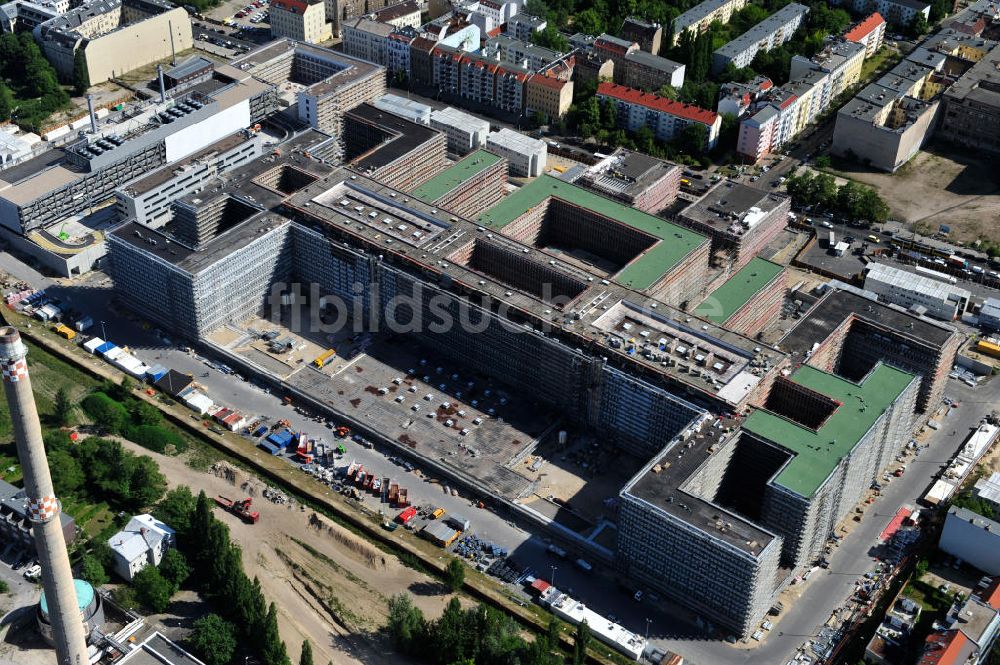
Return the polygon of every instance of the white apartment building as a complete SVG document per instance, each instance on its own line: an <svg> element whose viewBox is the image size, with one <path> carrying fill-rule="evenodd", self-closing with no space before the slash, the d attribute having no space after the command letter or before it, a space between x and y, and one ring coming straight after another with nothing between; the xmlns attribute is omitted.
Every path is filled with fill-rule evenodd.
<svg viewBox="0 0 1000 665"><path fill-rule="evenodd" d="M490 125L488 121L458 110L451 106L441 110L432 112L430 121L431 127L445 133L447 141L447 150L452 153L463 155L485 146L490 130Z"/></svg>
<svg viewBox="0 0 1000 665"><path fill-rule="evenodd" d="M793 3L784 7L740 36L713 52L712 70L716 73L720 72L730 63L739 68L748 67L758 52L766 52L790 40L795 31L799 28L809 10L806 6L797 3Z"/></svg>
<svg viewBox="0 0 1000 665"><path fill-rule="evenodd" d="M547 158L547 147L544 141L531 138L513 130L505 128L489 134L486 144L486 150L507 159L509 166L510 175L518 177L531 177L540 176L545 169Z"/></svg>

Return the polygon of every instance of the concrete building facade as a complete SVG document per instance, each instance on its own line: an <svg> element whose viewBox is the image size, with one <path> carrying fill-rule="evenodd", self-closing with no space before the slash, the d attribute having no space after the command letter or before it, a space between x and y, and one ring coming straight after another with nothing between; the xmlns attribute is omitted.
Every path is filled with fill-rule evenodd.
<svg viewBox="0 0 1000 665"><path fill-rule="evenodd" d="M43 52L62 80L72 81L76 52L82 50L91 86L154 62L170 57L172 53L190 49L194 46L191 23L187 14L183 9L163 0L102 0L83 5L43 23L35 28L34 35Z"/></svg>
<svg viewBox="0 0 1000 665"><path fill-rule="evenodd" d="M318 44L329 40L332 36L330 27L326 20L324 0L274 0L269 9L269 19L272 37L277 38L283 37L311 44Z"/></svg>
<svg viewBox="0 0 1000 665"><path fill-rule="evenodd" d="M717 21L723 24L728 23L733 13L745 7L749 0L705 0L694 7L680 14L673 22L673 33L671 39L671 46L676 45L682 34L689 31L697 34L705 31L711 23Z"/></svg>
<svg viewBox="0 0 1000 665"><path fill-rule="evenodd" d="M735 39L715 51L712 60L712 71L719 74L730 62L737 68L743 68L750 65L757 53L769 51L787 42L802 23L809 10L806 6L796 3L792 3L783 7L772 15Z"/></svg>
<svg viewBox="0 0 1000 665"><path fill-rule="evenodd" d="M521 177L535 177L541 175L545 168L547 159L547 145L541 140L528 137L518 132L505 128L489 134L485 146L486 150L506 159L509 165L510 175Z"/></svg>
<svg viewBox="0 0 1000 665"><path fill-rule="evenodd" d="M490 130L490 125L488 121L466 113L452 107L431 112L431 127L445 133L447 140L447 147L449 152L464 155L471 151L485 146Z"/></svg>

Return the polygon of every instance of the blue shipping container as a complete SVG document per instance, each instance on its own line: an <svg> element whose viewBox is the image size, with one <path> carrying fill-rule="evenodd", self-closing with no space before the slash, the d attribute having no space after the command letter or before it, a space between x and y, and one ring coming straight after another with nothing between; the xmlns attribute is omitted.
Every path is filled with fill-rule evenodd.
<svg viewBox="0 0 1000 665"><path fill-rule="evenodd" d="M259 446L270 454L273 455L277 455L281 452L281 448L266 441L261 441Z"/></svg>
<svg viewBox="0 0 1000 665"><path fill-rule="evenodd" d="M287 447L292 440L293 436L292 432L286 429L272 434L266 440L282 448Z"/></svg>
<svg viewBox="0 0 1000 665"><path fill-rule="evenodd" d="M253 436L255 437L259 437L266 433L268 429L266 425L261 425L255 432L254 430Z"/></svg>

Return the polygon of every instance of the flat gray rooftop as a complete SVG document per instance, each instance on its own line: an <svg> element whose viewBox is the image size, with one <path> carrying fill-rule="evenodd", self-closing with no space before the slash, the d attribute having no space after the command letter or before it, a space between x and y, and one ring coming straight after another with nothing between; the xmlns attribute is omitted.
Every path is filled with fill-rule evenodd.
<svg viewBox="0 0 1000 665"><path fill-rule="evenodd" d="M712 448L720 444L720 433L725 430L705 426L702 433L693 435L687 442L678 441L655 459L653 465L644 470L622 491L653 505L680 520L744 552L756 556L774 539L774 535L742 517L680 489L683 484L690 478L713 453ZM732 440L725 445L735 445Z"/></svg>
<svg viewBox="0 0 1000 665"><path fill-rule="evenodd" d="M870 300L848 291L831 290L817 303L779 343L781 349L794 357L804 358L816 345L824 340L847 318L852 315L896 331L913 339L915 343L937 348L943 346L956 331L950 326L915 316L896 308Z"/></svg>
<svg viewBox="0 0 1000 665"><path fill-rule="evenodd" d="M731 225L734 218L746 213L755 206L765 212L769 212L785 201L787 197L728 180L722 180L699 200L686 208L680 214L681 218L723 229Z"/></svg>

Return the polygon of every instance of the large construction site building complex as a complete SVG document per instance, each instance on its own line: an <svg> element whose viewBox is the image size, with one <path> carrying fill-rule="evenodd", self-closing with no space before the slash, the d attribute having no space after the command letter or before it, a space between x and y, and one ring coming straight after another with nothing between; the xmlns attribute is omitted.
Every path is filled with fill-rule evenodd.
<svg viewBox="0 0 1000 665"><path fill-rule="evenodd" d="M388 358L399 338L469 375L496 381L533 404L528 413L550 412L639 461L620 493L617 545L607 556L623 572L740 636L751 634L781 589L819 555L827 538L909 437L916 411L926 408L956 348L954 331L868 299L838 305L852 295L832 290L775 349L726 327L756 334L778 313L784 292L784 269L752 254L786 219L788 199L727 182L688 213L686 223L713 231L712 237L545 174L503 195L504 159L478 152L448 167L444 134L362 105L342 116L359 130L344 138L342 160L332 157L331 136L309 129L282 143L279 150L235 168L172 203L170 220L158 229L133 221L110 234L111 273L123 304L180 336L216 344L214 332L261 315L284 324L294 305L346 311ZM353 365L362 381L309 369L283 377L286 387L382 442L425 460L474 492L514 506L532 487L513 467L552 427L523 426L488 417L494 435L457 424L412 417L422 406L379 396L378 384L415 381L421 371L390 362L383 373L366 357ZM727 283L709 268L715 242L737 268ZM266 352L243 356L253 371L270 371ZM896 340L927 337L905 352Z"/></svg>

